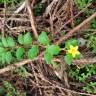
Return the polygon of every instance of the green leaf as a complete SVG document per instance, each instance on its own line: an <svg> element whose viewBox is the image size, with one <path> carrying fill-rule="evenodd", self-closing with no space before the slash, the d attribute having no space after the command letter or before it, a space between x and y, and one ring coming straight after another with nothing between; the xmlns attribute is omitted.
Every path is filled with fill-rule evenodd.
<svg viewBox="0 0 96 96"><path fill-rule="evenodd" d="M77 25L81 23L81 19L79 18L77 18L75 22L76 22L76 26Z"/></svg>
<svg viewBox="0 0 96 96"><path fill-rule="evenodd" d="M49 39L46 33L47 32L43 32L39 35L38 40L39 42L44 45L48 45L49 43Z"/></svg>
<svg viewBox="0 0 96 96"><path fill-rule="evenodd" d="M5 92L6 94L4 87L0 87L0 96L4 96Z"/></svg>
<svg viewBox="0 0 96 96"><path fill-rule="evenodd" d="M12 37L8 37L7 39L8 47L14 47L15 46L15 42Z"/></svg>
<svg viewBox="0 0 96 96"><path fill-rule="evenodd" d="M65 48L67 49L70 49L70 45L75 46L79 45L78 44L77 40L73 39L68 40L65 44Z"/></svg>
<svg viewBox="0 0 96 96"><path fill-rule="evenodd" d="M53 57L50 53L46 52L44 54L44 60L45 60L47 64L51 63Z"/></svg>
<svg viewBox="0 0 96 96"><path fill-rule="evenodd" d="M21 33L18 37L18 41L20 44L24 44L24 37Z"/></svg>
<svg viewBox="0 0 96 96"><path fill-rule="evenodd" d="M29 32L25 34L24 37L24 44L27 45L31 44L32 42L32 38L30 33Z"/></svg>
<svg viewBox="0 0 96 96"><path fill-rule="evenodd" d="M5 37L2 37L2 43L4 47L8 47L8 45L7 41Z"/></svg>
<svg viewBox="0 0 96 96"><path fill-rule="evenodd" d="M0 55L6 50L2 47L0 47Z"/></svg>
<svg viewBox="0 0 96 96"><path fill-rule="evenodd" d="M92 50L93 53L96 53L96 46L94 46Z"/></svg>
<svg viewBox="0 0 96 96"><path fill-rule="evenodd" d="M28 58L33 59L38 55L39 51L38 46L34 45L32 47L28 52Z"/></svg>
<svg viewBox="0 0 96 96"><path fill-rule="evenodd" d="M23 47L22 49L21 47L17 49L16 53L16 57L19 61L21 59L24 54L25 51Z"/></svg>
<svg viewBox="0 0 96 96"><path fill-rule="evenodd" d="M1 41L0 43L0 47L4 46L3 45Z"/></svg>
<svg viewBox="0 0 96 96"><path fill-rule="evenodd" d="M2 62L2 55L0 55L0 62ZM0 66L2 65L1 63Z"/></svg>
<svg viewBox="0 0 96 96"><path fill-rule="evenodd" d="M65 59L65 63L69 65L72 63L72 56L69 54L67 54L64 59Z"/></svg>
<svg viewBox="0 0 96 96"><path fill-rule="evenodd" d="M50 53L52 55L58 55L60 53L61 49L58 45L48 45L47 49L48 53Z"/></svg>
<svg viewBox="0 0 96 96"><path fill-rule="evenodd" d="M11 52L6 52L5 57L6 63L10 64L12 60L12 56Z"/></svg>
<svg viewBox="0 0 96 96"><path fill-rule="evenodd" d="M2 54L2 58L1 56L2 60L3 65L6 61L6 52L5 52L3 53Z"/></svg>

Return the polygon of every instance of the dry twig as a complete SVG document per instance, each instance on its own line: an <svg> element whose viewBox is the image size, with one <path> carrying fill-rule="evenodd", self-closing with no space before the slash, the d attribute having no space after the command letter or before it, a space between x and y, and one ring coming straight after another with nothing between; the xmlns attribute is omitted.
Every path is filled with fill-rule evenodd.
<svg viewBox="0 0 96 96"><path fill-rule="evenodd" d="M20 7L15 10L17 11L14 11L14 14L16 14L23 10L24 6L25 8L25 3L24 1Z"/></svg>
<svg viewBox="0 0 96 96"><path fill-rule="evenodd" d="M73 18L70 19L62 25L60 27L54 34L55 35L60 32L63 28L73 20L75 20L79 15L85 11L86 11L86 9L92 4L89 4L79 12L78 11L78 15L77 13Z"/></svg>
<svg viewBox="0 0 96 96"><path fill-rule="evenodd" d="M94 18L96 17L96 12L93 14L81 23L71 30L65 35L59 39L56 43L57 44L63 43L61 42L64 41L70 37L72 37L74 34L76 32L82 27L88 23Z"/></svg>
<svg viewBox="0 0 96 96"><path fill-rule="evenodd" d="M30 6L29 0L26 0L26 5L29 15L31 25L34 35L37 40L38 36L38 35L35 24L33 13Z"/></svg>

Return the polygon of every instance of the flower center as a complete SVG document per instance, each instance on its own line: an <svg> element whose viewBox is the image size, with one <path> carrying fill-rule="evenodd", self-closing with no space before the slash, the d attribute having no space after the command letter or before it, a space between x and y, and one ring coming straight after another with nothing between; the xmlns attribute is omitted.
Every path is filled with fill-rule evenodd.
<svg viewBox="0 0 96 96"><path fill-rule="evenodd" d="M72 49L71 52L74 53L75 53L75 49Z"/></svg>

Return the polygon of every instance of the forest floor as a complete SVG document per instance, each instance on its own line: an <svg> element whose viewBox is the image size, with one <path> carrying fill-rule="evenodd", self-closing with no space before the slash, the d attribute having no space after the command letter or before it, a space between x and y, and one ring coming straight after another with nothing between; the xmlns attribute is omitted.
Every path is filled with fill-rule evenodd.
<svg viewBox="0 0 96 96"><path fill-rule="evenodd" d="M0 96L96 96L96 0L5 0L5 2L1 0L0 3L0 60Z"/></svg>

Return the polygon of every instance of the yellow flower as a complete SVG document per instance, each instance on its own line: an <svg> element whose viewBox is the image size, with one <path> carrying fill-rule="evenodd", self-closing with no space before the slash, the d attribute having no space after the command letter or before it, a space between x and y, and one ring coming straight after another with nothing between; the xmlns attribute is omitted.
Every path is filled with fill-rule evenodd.
<svg viewBox="0 0 96 96"><path fill-rule="evenodd" d="M68 53L72 54L73 57L75 57L75 56L80 54L80 52L78 50L78 46L75 46L75 47L71 45L70 46L70 50L69 48Z"/></svg>

